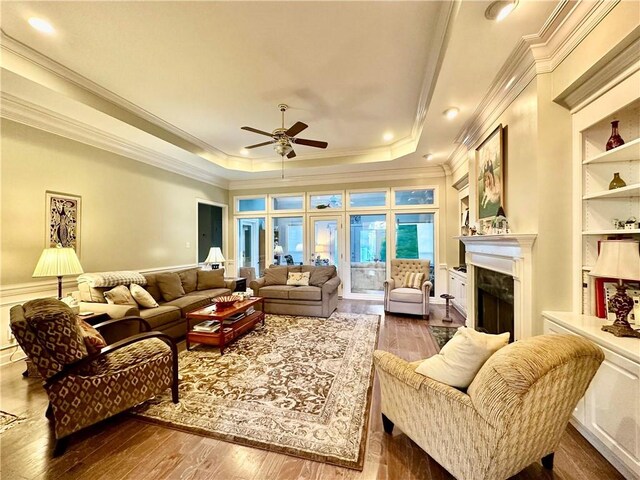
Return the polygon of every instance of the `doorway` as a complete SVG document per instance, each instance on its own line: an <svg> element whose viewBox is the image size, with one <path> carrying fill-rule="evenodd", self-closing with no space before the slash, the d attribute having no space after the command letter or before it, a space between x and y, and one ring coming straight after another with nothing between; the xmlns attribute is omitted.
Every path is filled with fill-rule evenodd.
<svg viewBox="0 0 640 480"><path fill-rule="evenodd" d="M207 257L211 247L220 247L223 252L223 207L199 202L198 205L198 262L202 263Z"/></svg>

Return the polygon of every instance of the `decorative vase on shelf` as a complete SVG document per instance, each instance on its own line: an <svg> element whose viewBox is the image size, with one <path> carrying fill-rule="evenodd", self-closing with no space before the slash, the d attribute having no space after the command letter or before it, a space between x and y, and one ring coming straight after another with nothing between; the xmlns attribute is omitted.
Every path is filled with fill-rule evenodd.
<svg viewBox="0 0 640 480"><path fill-rule="evenodd" d="M608 151L624 144L625 142L619 134L618 130L618 126L619 120L611 121L612 129L611 135L607 142L606 146L606 150Z"/></svg>
<svg viewBox="0 0 640 480"><path fill-rule="evenodd" d="M626 186L626 182L620 177L618 172L615 172L612 180L609 185L609 190L617 189L618 188L624 187Z"/></svg>

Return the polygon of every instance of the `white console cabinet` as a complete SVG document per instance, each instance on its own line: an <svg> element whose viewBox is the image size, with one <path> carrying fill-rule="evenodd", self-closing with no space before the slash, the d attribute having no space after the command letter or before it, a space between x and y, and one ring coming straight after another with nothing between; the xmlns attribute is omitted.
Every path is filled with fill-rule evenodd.
<svg viewBox="0 0 640 480"><path fill-rule="evenodd" d="M640 340L633 338L619 338L601 330L602 324L610 322L596 317L566 312L543 312L545 333L559 333L579 335L593 341L603 350L605 358L587 391L574 412L572 423L626 478L635 479L640 478Z"/></svg>
<svg viewBox="0 0 640 480"><path fill-rule="evenodd" d="M448 274L448 292L455 297L452 301L452 305L464 316L466 317L467 301L466 299L467 295L467 276L465 272L460 272L453 269L449 269Z"/></svg>

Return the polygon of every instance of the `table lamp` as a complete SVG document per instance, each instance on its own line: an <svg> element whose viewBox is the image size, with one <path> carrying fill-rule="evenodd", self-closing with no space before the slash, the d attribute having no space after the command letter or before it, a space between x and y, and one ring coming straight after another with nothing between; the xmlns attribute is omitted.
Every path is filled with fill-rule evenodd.
<svg viewBox="0 0 640 480"><path fill-rule="evenodd" d="M221 251L220 247L211 247L209 253L207 257L204 261L205 265L211 266L211 269L218 269L220 264L226 261Z"/></svg>
<svg viewBox="0 0 640 480"><path fill-rule="evenodd" d="M57 277L58 281L58 299L62 299L62 277L65 275L76 275L84 273L81 265L74 249L70 247L63 247L60 243L56 247L46 248L43 251L34 270L33 277Z"/></svg>
<svg viewBox="0 0 640 480"><path fill-rule="evenodd" d="M278 260L278 266L281 262L281 258L280 258L284 253L283 247L279 245L276 245L274 248L274 256L276 256Z"/></svg>
<svg viewBox="0 0 640 480"><path fill-rule="evenodd" d="M640 242L635 240L605 240L600 243L600 252L595 265L589 274L596 277L606 277L618 279L617 292L610 300L610 304L617 318L612 325L603 325L601 330L609 332L618 337L635 337L640 338L640 333L632 328L627 320L627 316L633 308L633 300L627 295L624 280L640 281Z"/></svg>

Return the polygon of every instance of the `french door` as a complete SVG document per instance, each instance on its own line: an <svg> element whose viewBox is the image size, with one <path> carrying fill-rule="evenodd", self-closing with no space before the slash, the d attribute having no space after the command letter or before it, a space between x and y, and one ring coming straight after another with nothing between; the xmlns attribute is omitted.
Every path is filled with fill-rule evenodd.
<svg viewBox="0 0 640 480"><path fill-rule="evenodd" d="M304 262L318 265L335 265L340 275L341 268L344 258L343 215L311 215L309 218L309 249L310 253L309 262Z"/></svg>

